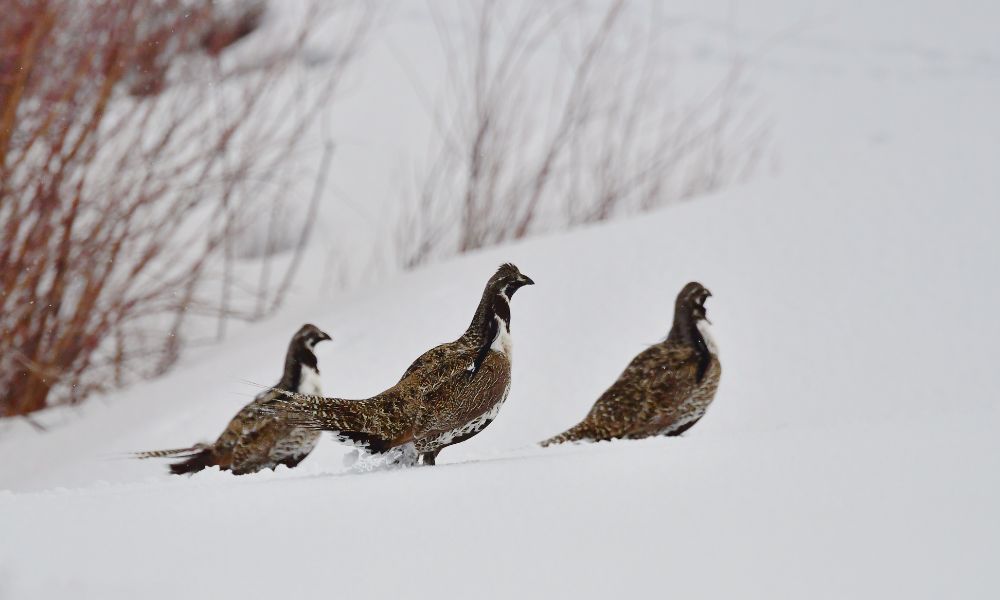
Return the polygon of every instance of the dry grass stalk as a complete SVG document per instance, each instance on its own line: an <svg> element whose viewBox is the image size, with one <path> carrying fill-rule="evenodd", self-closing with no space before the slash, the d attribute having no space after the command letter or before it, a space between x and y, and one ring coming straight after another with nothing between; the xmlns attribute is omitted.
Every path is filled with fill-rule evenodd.
<svg viewBox="0 0 1000 600"><path fill-rule="evenodd" d="M601 14L588 13L578 2L513 4L488 0L465 5L463 35L456 36L437 14L438 32L446 58L448 89L433 118L440 149L427 168L411 208L402 215L397 238L400 260L407 269L440 256L462 253L547 230L564 228L646 210L711 191L746 177L753 170L765 142L766 126L741 98L742 66L735 60L715 88L698 97L679 98L670 80L670 59L661 39L665 31L655 2L651 14L637 14L636 7L624 0L612 1Z"/></svg>
<svg viewBox="0 0 1000 600"><path fill-rule="evenodd" d="M210 0L106 0L81 3L70 0L24 0L7 7L0 25L0 349L0 416L26 414L57 403L79 401L88 394L166 371L187 343L188 325L216 318L223 328L226 318L254 319L273 309L282 296L267 282L245 291L263 298L260 311L235 305L232 291L243 285L236 277L231 243L253 211L283 200L279 192L246 183L280 176L305 129L332 93L363 38L368 22L359 18L346 33L335 62L315 79L309 94L294 94L275 110L273 92L284 72L295 65L321 10L330 10L328 3L316 2L300 28L283 41L268 40L266 51L245 52L264 14L262 2L241 3L225 14Z"/></svg>

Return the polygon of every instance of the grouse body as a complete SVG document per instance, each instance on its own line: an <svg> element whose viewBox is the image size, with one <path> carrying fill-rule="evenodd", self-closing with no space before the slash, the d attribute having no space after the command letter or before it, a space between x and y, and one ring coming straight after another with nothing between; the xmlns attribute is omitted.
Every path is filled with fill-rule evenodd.
<svg viewBox="0 0 1000 600"><path fill-rule="evenodd" d="M281 395L278 390L289 390L309 394L321 393L318 365L314 351L315 343L331 339L329 335L313 325L307 324L302 327L291 340L287 351L283 376L276 386L257 395L253 401L241 409L214 443L197 445L181 449L144 452L135 455L139 458L183 458L184 460L170 465L171 472L177 474L193 473L211 466L218 466L223 470L230 470L235 474L251 473L283 464L290 468L298 465L314 448L319 438L319 432L294 426L276 417L262 413L259 409Z"/></svg>
<svg viewBox="0 0 1000 600"><path fill-rule="evenodd" d="M511 376L510 300L518 288L535 283L510 263L501 266L488 281L472 321L466 331L454 341L437 346L418 357L394 386L371 398L354 400L285 393L285 397L263 408L304 429L335 431L341 441L362 445L374 453L383 453L398 446L411 451L425 464L433 464L442 448L467 440L481 431L495 419L509 392Z"/></svg>
<svg viewBox="0 0 1000 600"><path fill-rule="evenodd" d="M635 439L661 435L677 436L691 428L704 414L714 398L721 375L721 366L715 346L708 332L705 302L712 294L698 282L691 282L683 288L676 299L673 326L665 340L648 348L635 357L615 382L599 398L583 421L565 432L543 442L542 446L573 441L594 441L620 438Z"/></svg>

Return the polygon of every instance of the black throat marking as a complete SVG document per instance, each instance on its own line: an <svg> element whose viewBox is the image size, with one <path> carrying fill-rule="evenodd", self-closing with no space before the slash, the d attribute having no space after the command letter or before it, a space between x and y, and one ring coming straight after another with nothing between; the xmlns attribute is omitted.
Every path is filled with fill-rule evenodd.
<svg viewBox="0 0 1000 600"><path fill-rule="evenodd" d="M509 331L511 317L509 299L503 292L497 292L493 299L491 310L484 313L484 321L481 325L481 336L479 348L470 371L470 379L478 372L483 362L488 354L493 343L500 333L498 318Z"/></svg>
<svg viewBox="0 0 1000 600"><path fill-rule="evenodd" d="M697 320L693 315L692 306L684 305L676 310L675 319L667 340L681 343L692 346L697 354L698 360L696 375L696 383L700 384L703 380L711 361L712 356L704 337L697 325Z"/></svg>
<svg viewBox="0 0 1000 600"><path fill-rule="evenodd" d="M289 347L286 357L284 372L281 381L278 386L279 388L290 391L297 391L301 382L302 367L307 366L313 369L317 374L319 373L317 357L311 349L307 347L305 342L298 340L293 340Z"/></svg>
<svg viewBox="0 0 1000 600"><path fill-rule="evenodd" d="M511 313L509 301L509 295L505 290L498 293L494 299L493 308L493 312L494 316L498 317L504 322L509 332L511 319ZM492 343L492 339L489 341Z"/></svg>

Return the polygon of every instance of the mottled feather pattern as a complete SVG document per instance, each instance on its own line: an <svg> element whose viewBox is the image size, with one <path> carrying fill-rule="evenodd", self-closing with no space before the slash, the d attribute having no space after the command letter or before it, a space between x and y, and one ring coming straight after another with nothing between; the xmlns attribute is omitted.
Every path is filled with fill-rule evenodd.
<svg viewBox="0 0 1000 600"><path fill-rule="evenodd" d="M231 467L234 473L239 474L253 472L291 462L296 464L307 456L315 446L320 436L319 432L303 429L278 417L261 415L257 407L273 401L276 395L270 390L262 394L242 411L234 421L233 443L230 447L231 457Z"/></svg>
<svg viewBox="0 0 1000 600"><path fill-rule="evenodd" d="M411 443L430 465L440 449L472 437L491 423L508 395L511 371L509 357L510 297L519 287L533 283L511 264L501 266L487 283L473 319L465 333L453 342L440 345L424 353L411 364L397 383L380 394L366 399L352 400L282 392L280 396L260 409L302 429L336 431L338 438L368 447L371 452L384 452L391 448ZM495 348L494 343L503 334L505 343Z"/></svg>
<svg viewBox="0 0 1000 600"><path fill-rule="evenodd" d="M419 359L400 382L383 393L369 399L351 400L301 394L279 390L281 396L260 407L262 411L300 428L340 432L350 439L351 432L366 433L393 446L415 440L418 452L429 452L438 450L457 437L447 435L502 404L509 388L510 363L502 353L489 351L478 372L469 378L466 367L478 352L478 345L460 340L434 348Z"/></svg>
<svg viewBox="0 0 1000 600"><path fill-rule="evenodd" d="M635 357L617 379L597 400L587 415L580 423L559 435L542 442L543 446L567 442L619 439L635 439L663 435L679 435L695 424L704 414L714 398L721 375L721 366L714 343L706 343L704 301L711 294L696 282L686 285L678 297L673 327L667 339L646 349Z"/></svg>
<svg viewBox="0 0 1000 600"><path fill-rule="evenodd" d="M172 466L173 472L190 472L213 464L240 474L284 464L294 466L314 449L321 431L333 431L339 440L379 454L401 446L406 461L433 464L440 450L478 434L496 418L510 391L512 342L510 300L519 287L534 283L510 264L504 264L487 283L471 324L457 340L432 348L413 361L396 384L376 396L357 400L323 397L319 392L319 376L312 344L328 336L296 342L304 327L290 345L283 381L261 393L235 416L214 444L138 454L142 458L176 456L189 458ZM544 441L542 446L571 441L680 435L700 420L714 398L722 371L717 352L708 330L704 302L712 293L695 281L684 286L676 301L673 326L665 340L644 350L631 361L616 381L600 396L582 422L559 435Z"/></svg>
<svg viewBox="0 0 1000 600"><path fill-rule="evenodd" d="M636 358L609 389L603 393L581 423L566 432L543 442L545 446L570 441L588 441L621 438L636 439L659 435L670 435L675 426L701 417L714 396L721 374L721 365L716 357L712 357L702 383L695 383L699 360L694 351L687 348L674 348L661 344L647 349Z"/></svg>
<svg viewBox="0 0 1000 600"><path fill-rule="evenodd" d="M278 386L261 392L232 418L226 428L212 444L198 444L186 449L156 451L137 453L137 458L156 458L173 457L186 459L170 466L172 472L179 474L195 472L210 466L216 466L224 470L231 470L236 474L250 473L284 464L290 467L295 466L311 452L319 439L319 432L301 428L277 416L267 414L260 409L281 396L281 389L288 388L319 392L319 373L313 347L320 341L329 340L330 336L313 325L306 324L293 336L286 354L284 373Z"/></svg>

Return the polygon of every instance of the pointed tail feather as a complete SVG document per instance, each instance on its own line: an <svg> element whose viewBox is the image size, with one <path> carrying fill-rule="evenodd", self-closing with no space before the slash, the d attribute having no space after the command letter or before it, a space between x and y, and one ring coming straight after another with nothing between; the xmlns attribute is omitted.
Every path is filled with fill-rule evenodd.
<svg viewBox="0 0 1000 600"><path fill-rule="evenodd" d="M168 465L170 472L174 474L185 474L197 472L218 463L212 445L200 443L187 448L183 448L135 452L131 456L137 459L164 458L181 458L185 460Z"/></svg>
<svg viewBox="0 0 1000 600"><path fill-rule="evenodd" d="M185 457L192 456L204 450L207 446L206 444L196 444L196 445L186 448L146 451L132 453L131 457L142 460L153 458L162 458Z"/></svg>

